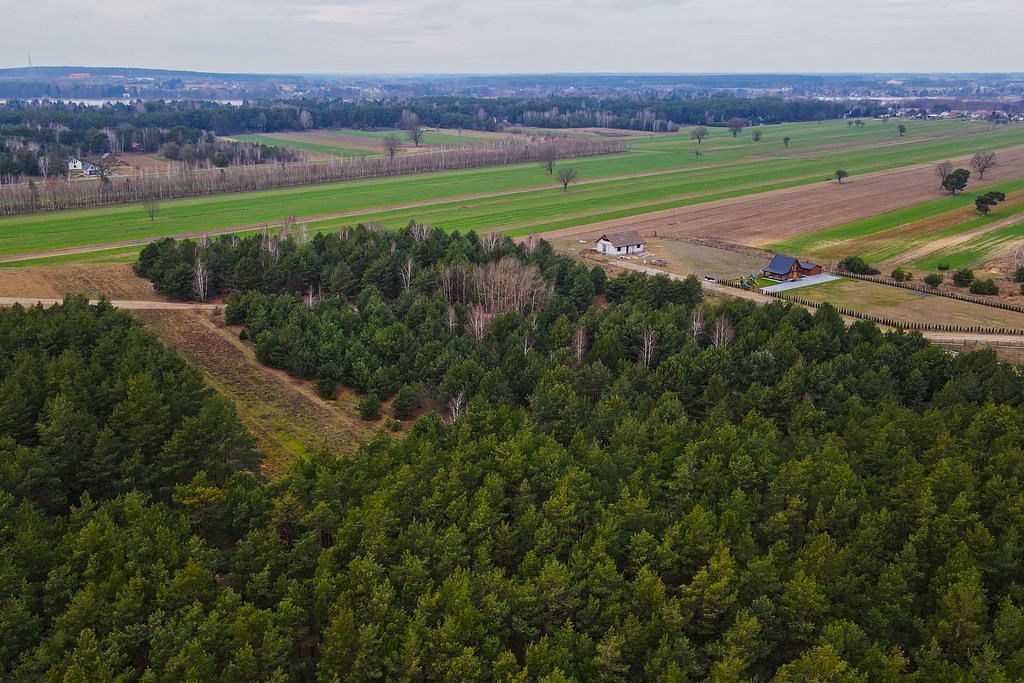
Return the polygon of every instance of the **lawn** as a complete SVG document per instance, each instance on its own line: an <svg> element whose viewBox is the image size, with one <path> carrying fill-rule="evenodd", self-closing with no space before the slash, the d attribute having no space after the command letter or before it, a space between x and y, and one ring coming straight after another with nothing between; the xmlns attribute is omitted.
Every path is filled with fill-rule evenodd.
<svg viewBox="0 0 1024 683"><path fill-rule="evenodd" d="M155 221L150 221L140 206L130 205L0 218L0 254L10 254L249 225L275 224L290 214L306 219L313 228L328 229L349 222L379 220L390 226L400 226L412 219L427 221L446 229L499 229L514 234L524 234L822 181L839 165L853 172L876 171L968 153L983 145L995 148L1021 143L1021 132L1015 128L996 129L959 122L914 123L907 137L899 140L893 130L871 121L865 130L849 130L841 121L761 127L763 142L753 144L746 132L735 138L716 128L702 146L704 157L697 160L692 151L698 147L685 131L633 141L629 153L572 160L582 182L563 193L546 171L533 164L392 177L168 201L162 203ZM789 151L779 142L785 134L793 138ZM383 134L387 131L359 131L368 135ZM472 196L504 192L499 196Z"/></svg>

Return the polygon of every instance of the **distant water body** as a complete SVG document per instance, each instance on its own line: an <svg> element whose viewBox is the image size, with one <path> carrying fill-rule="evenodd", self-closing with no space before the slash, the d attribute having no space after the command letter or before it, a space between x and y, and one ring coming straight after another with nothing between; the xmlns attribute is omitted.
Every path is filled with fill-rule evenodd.
<svg viewBox="0 0 1024 683"><path fill-rule="evenodd" d="M32 101L37 100L58 103L82 105L92 107L99 107L109 104L131 104L144 98L115 99L117 98L98 99L53 98L45 97L21 97L19 98L10 98L19 101ZM145 98L144 101L151 101L158 100L167 102L174 101L193 101L214 102L220 104L235 106L241 106L244 102L243 100L231 99L176 98ZM0 105L5 105L10 99L0 99Z"/></svg>

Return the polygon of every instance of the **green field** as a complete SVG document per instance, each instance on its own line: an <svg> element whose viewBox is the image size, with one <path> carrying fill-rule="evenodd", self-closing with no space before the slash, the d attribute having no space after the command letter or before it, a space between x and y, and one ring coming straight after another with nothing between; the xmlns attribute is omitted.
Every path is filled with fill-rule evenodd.
<svg viewBox="0 0 1024 683"><path fill-rule="evenodd" d="M715 129L700 148L705 154L698 161L688 131L632 140L629 153L562 162L577 168L582 183L563 193L546 171L533 164L384 178L162 202L156 221L150 221L140 206L131 205L0 218L0 255L20 253L239 226L273 224L291 214L307 220L313 228L324 229L358 221L378 220L395 227L414 219L431 222L445 229L498 229L518 235L826 180L838 166L859 174L966 154L981 148L999 148L1024 143L1024 129L954 121L910 123L907 138L898 139L894 128L871 120L863 130L849 129L842 121L762 127L763 141L753 144L747 131L733 139L724 129ZM783 135L793 138L788 151L781 144ZM395 205L414 202L425 205L399 209ZM468 196L505 192L498 196Z"/></svg>
<svg viewBox="0 0 1024 683"><path fill-rule="evenodd" d="M475 135L473 130L464 130L460 136L458 131L431 129L426 129L420 145L429 146L462 146L488 139L482 135ZM404 144L409 144L407 131L399 129L388 129L372 130L350 129L343 128L333 131L341 135L360 137L380 140L392 134L399 136Z"/></svg>
<svg viewBox="0 0 1024 683"><path fill-rule="evenodd" d="M359 156L377 156L383 152L360 148L348 147L341 145L332 145L318 142L279 137L271 134L246 134L231 137L233 139L245 142L252 142L274 147L286 147L330 155Z"/></svg>

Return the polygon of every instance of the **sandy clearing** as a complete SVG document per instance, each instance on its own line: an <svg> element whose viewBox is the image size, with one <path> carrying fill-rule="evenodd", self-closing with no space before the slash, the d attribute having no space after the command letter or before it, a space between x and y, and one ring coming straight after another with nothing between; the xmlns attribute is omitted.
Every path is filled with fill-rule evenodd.
<svg viewBox="0 0 1024 683"><path fill-rule="evenodd" d="M544 237L554 239L595 237L606 231L638 228L645 235L657 234L712 238L753 246L761 246L810 232L874 216L941 197L945 194L938 187L930 162L875 173L853 176L841 184L832 181L800 186L595 223L546 233ZM1024 175L1024 145L998 151L1000 166L987 174L983 182L972 182L972 188L1012 179ZM953 159L957 165L967 166L968 157Z"/></svg>

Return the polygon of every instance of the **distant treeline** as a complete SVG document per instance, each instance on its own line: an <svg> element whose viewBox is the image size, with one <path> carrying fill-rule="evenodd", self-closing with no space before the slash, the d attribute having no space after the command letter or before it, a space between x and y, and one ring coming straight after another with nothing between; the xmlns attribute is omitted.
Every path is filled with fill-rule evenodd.
<svg viewBox="0 0 1024 683"><path fill-rule="evenodd" d="M151 152L170 140L197 139L202 131L226 135L338 127L389 128L399 125L405 112L414 112L423 125L450 128L496 130L506 125L528 125L549 128L597 126L654 131L671 130L680 125L722 123L737 116L760 124L835 118L848 113L864 117L881 110L877 105L788 99L772 97L750 98L722 97L700 98L630 98L554 97L534 98L428 97L402 101L286 101L234 106L211 103L154 101L91 107L66 103L11 102L0 108L0 137L48 145L59 144L88 153L120 152L135 149Z"/></svg>

